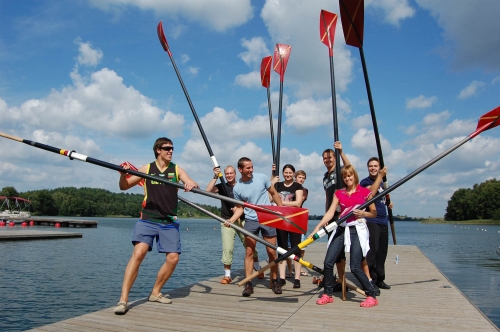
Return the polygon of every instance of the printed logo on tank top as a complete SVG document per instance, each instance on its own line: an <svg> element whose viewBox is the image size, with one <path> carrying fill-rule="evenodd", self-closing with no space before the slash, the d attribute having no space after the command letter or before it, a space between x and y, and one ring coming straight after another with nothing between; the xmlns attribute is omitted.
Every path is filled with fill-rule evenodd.
<svg viewBox="0 0 500 332"><path fill-rule="evenodd" d="M336 176L335 172L331 172L328 176L327 178L326 175L323 181L323 185L325 190L326 190L333 185L335 185L336 181Z"/></svg>

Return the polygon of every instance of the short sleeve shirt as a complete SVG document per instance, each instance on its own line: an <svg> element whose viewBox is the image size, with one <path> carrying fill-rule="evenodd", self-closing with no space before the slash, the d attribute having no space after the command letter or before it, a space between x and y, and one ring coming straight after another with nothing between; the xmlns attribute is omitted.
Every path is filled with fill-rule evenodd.
<svg viewBox="0 0 500 332"><path fill-rule="evenodd" d="M388 220L386 206L386 202L385 195L384 197L374 202L377 211L377 215L376 218L366 218L367 222L372 222L383 225L388 225ZM369 177L368 177L364 179L363 179L360 184L363 187L370 187L376 181ZM382 184L381 184L378 190L379 193L383 191L383 189Z"/></svg>
<svg viewBox="0 0 500 332"><path fill-rule="evenodd" d="M235 199L243 201L249 203L259 205L270 205L270 201L268 195L268 190L271 186L271 182L269 178L265 175L261 173L253 173L252 177L248 182L244 182L240 179L234 187L233 192ZM244 210L245 216L245 220L259 221L256 212L252 209L245 207Z"/></svg>
<svg viewBox="0 0 500 332"><path fill-rule="evenodd" d="M296 201L296 191L299 190L303 190L303 189L302 185L296 182L293 182L289 187L285 186L284 182L279 182L275 184L275 188L280 196L281 200L289 202L290 201Z"/></svg>
<svg viewBox="0 0 500 332"><path fill-rule="evenodd" d="M339 205L341 210L340 218L347 214L358 207L366 202L371 193L369 189L363 187L358 184L354 193L350 194L347 193L346 188L338 189L340 190L335 191L335 195L339 201ZM356 217L353 215L346 220L346 223L348 223L356 220Z"/></svg>

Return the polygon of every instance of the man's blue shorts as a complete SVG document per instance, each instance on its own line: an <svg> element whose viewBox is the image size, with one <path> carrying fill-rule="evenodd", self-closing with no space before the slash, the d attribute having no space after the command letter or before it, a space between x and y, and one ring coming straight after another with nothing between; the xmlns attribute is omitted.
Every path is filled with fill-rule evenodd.
<svg viewBox="0 0 500 332"><path fill-rule="evenodd" d="M132 241L134 245L138 243L145 243L149 245L149 251L152 250L154 240L156 239L157 245L157 249L159 253L181 253L181 244L179 226L181 225L177 222L169 223L163 223L151 222L147 220L140 220L136 222L133 232Z"/></svg>
<svg viewBox="0 0 500 332"><path fill-rule="evenodd" d="M262 236L268 237L272 237L277 236L277 234L276 229L271 227L260 224L258 221L249 220L245 220L244 229L250 232L255 235L259 235L259 231L261 232Z"/></svg>

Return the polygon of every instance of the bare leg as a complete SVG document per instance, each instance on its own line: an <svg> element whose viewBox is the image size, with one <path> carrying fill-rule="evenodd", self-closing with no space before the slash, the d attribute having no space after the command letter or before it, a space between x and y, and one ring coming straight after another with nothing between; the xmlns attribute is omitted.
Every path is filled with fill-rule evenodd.
<svg viewBox="0 0 500 332"><path fill-rule="evenodd" d="M138 243L134 246L134 250L125 270L121 293L120 302L128 303L128 296L132 286L135 281L137 277L140 265L145 257L149 249L149 245L145 243Z"/></svg>
<svg viewBox="0 0 500 332"><path fill-rule="evenodd" d="M371 278L368 265L366 259L361 261L361 267L364 272L368 278L368 280L371 280Z"/></svg>
<svg viewBox="0 0 500 332"><path fill-rule="evenodd" d="M246 236L245 237L245 243L246 247L244 264L246 277L248 277L252 274L253 268L253 258L256 245L256 240L250 237Z"/></svg>
<svg viewBox="0 0 500 332"><path fill-rule="evenodd" d="M266 246L266 250L268 255L269 261L270 262L271 262L277 259L277 255L275 250L271 248ZM276 265L274 265L271 269L271 280L274 280L278 278L278 270ZM272 237L269 237L265 236L262 238L268 242L274 245L276 245L276 236Z"/></svg>
<svg viewBox="0 0 500 332"><path fill-rule="evenodd" d="M166 253L166 260L158 272L156 280L151 294L157 297L161 290L164 285L168 280L172 274L179 260L179 253Z"/></svg>

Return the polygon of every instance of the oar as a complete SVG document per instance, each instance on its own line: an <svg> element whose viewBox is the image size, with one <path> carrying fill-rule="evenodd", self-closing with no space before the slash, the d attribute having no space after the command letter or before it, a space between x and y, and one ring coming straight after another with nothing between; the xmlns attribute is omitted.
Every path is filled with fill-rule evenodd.
<svg viewBox="0 0 500 332"><path fill-rule="evenodd" d="M270 76L272 64L273 56L267 56L262 59L260 72L261 76L261 82L262 86L267 88L267 95L269 115L270 127L271 140L272 154L273 164L276 164L275 142L274 135L274 130L272 110L271 104L270 89ZM273 176L277 175L275 169L273 172Z"/></svg>
<svg viewBox="0 0 500 332"><path fill-rule="evenodd" d="M162 25L162 21L160 21L157 27L157 32L159 40L163 48L169 56L175 71L184 93L191 110L196 122L213 164L214 168L220 168L215 156L211 148L200 121L198 117L193 104L188 93L174 59L171 52L164 33ZM224 195L225 196L230 196L224 184L223 177L222 173L220 171L218 175Z"/></svg>
<svg viewBox="0 0 500 332"><path fill-rule="evenodd" d="M341 20L345 38L347 44L358 48L360 55L369 103L373 126L377 150L381 170L384 166L383 155L379 135L373 100L371 90L363 48L364 7L364 0L351 0L347 1L343 0L339 0L339 4L341 16ZM392 209L388 207L388 213L390 226L394 245L397 245L393 214ZM384 189L387 189L388 185L388 181L386 176L383 176ZM386 195L386 204L390 205L390 196Z"/></svg>
<svg viewBox="0 0 500 332"><path fill-rule="evenodd" d="M378 194L374 197L358 207L357 209L362 210L368 207L368 206L394 190L414 177L464 144L481 133L500 125L500 105L498 107L480 117L476 130L472 133L445 151L395 183L384 191ZM289 257L289 255L296 253L303 249L315 241L334 230L342 223L352 216L353 216L353 212L351 211L344 216L322 228L322 229L297 245L286 253L280 256L275 260L259 271L261 273ZM240 282L244 283L256 277L253 275Z"/></svg>
<svg viewBox="0 0 500 332"><path fill-rule="evenodd" d="M280 154L281 136L282 110L283 89L283 85L284 77L287 65L291 50L291 46L283 44L276 44L274 55L274 69L280 76L280 87L279 98L278 121L277 135L276 152L276 159L275 163L276 167L275 175L279 175Z"/></svg>
<svg viewBox="0 0 500 332"><path fill-rule="evenodd" d="M292 229L296 232L305 234L307 230L308 216L308 210L302 208L278 206L267 206L256 205L238 200L225 196L195 188L192 188L192 192L228 202L236 205L240 205L255 210L258 216L259 222L264 222L271 223L273 227L282 226L281 223L286 224L282 227L287 230ZM40 143L20 138L6 134L0 132L0 136L6 138L27 144L34 147L66 156L71 160L75 159L124 173L159 182L182 189L185 189L182 184L175 182L171 182L164 178L150 175L130 169L125 169L120 166L86 156L78 153L74 150L70 151L54 147Z"/></svg>
<svg viewBox="0 0 500 332"><path fill-rule="evenodd" d="M252 238L266 246L272 248L280 254L286 253L286 250L282 248L272 244L264 240L243 228L238 226L234 224L231 224L231 227L247 236ZM228 221L207 210L199 206L180 196L178 196L178 199L198 210L202 212L224 224ZM323 274L323 269L316 266L309 262L305 261L293 254L288 257L298 262L304 266L317 272Z"/></svg>
<svg viewBox="0 0 500 332"><path fill-rule="evenodd" d="M335 31L338 15L324 10L322 10L320 14L320 40L328 47L329 51L330 72L331 84L332 102L333 118L334 140L335 142L339 141L336 98L335 80L334 71L333 52ZM340 160L340 152L335 148L336 166L335 170L336 176L336 189L341 189Z"/></svg>

